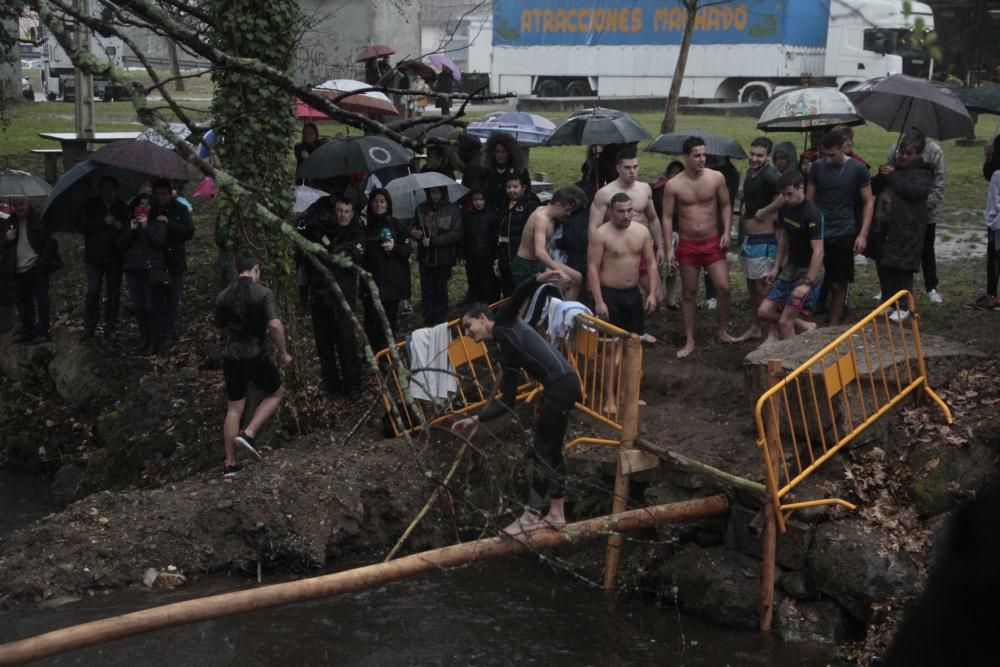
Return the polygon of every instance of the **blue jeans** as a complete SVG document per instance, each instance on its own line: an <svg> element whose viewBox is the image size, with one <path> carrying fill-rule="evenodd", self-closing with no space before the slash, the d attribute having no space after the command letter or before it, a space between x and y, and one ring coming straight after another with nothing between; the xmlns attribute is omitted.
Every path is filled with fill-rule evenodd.
<svg viewBox="0 0 1000 667"><path fill-rule="evenodd" d="M21 326L21 333L24 337L47 336L50 330L49 273L37 263L33 267L22 273L16 274L16 300Z"/></svg>
<svg viewBox="0 0 1000 667"><path fill-rule="evenodd" d="M452 267L428 267L420 266L421 297L424 326L431 326L447 321L448 303L448 285L452 271Z"/></svg>

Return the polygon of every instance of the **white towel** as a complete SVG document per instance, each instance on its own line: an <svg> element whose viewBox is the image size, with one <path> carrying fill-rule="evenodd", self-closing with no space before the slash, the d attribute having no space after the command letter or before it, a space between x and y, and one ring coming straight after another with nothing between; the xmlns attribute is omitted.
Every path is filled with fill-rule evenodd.
<svg viewBox="0 0 1000 667"><path fill-rule="evenodd" d="M565 301L550 297L548 304L548 311L547 316L549 341L554 344L557 340L568 338L573 331L575 316L580 313L585 313L589 315L593 315L592 311L582 303L577 301Z"/></svg>
<svg viewBox="0 0 1000 667"><path fill-rule="evenodd" d="M410 381L412 394L415 399L424 400L433 400L437 398L448 399L450 393L455 392L457 388L457 379L448 354L450 339L448 324L442 323L432 327L418 329L412 332L409 344L410 366L412 373Z"/></svg>

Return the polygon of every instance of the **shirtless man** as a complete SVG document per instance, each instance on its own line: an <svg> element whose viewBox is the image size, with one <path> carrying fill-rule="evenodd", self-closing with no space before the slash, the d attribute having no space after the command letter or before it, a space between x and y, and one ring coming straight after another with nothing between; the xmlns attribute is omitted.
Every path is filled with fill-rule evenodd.
<svg viewBox="0 0 1000 667"><path fill-rule="evenodd" d="M549 270L555 270L569 279L560 285L567 300L573 301L578 298L582 282L582 275L574 269L553 259L549 251L549 243L557 224L568 218L579 208L585 204L586 198L582 190L575 186L568 186L558 190L547 205L538 207L529 217L522 234L521 241L511 267L514 285L518 285L537 274Z"/></svg>
<svg viewBox="0 0 1000 667"><path fill-rule="evenodd" d="M650 287L644 300L638 286L640 278L640 264L644 260L648 266L656 266L650 231L642 224L635 221L633 203L627 194L620 192L610 197L611 222L598 227L589 237L587 270L588 285L595 302L595 315L633 334L642 335L645 329L644 316L655 311L658 302L656 295L660 292L659 275L657 271L648 272ZM617 413L617 397L613 391L605 390L608 402L604 409L611 414ZM605 374L608 379L615 376L610 370Z"/></svg>
<svg viewBox="0 0 1000 667"><path fill-rule="evenodd" d="M646 226L652 235L656 266L662 265L666 258L660 222L653 201L652 191L649 184L638 180L639 172L639 161L633 148L625 148L618 152L616 166L618 178L600 189L595 196L590 208L589 231L591 236L598 227L610 219L610 203L613 196L618 193L625 193L630 199L633 206L633 220ZM640 283L646 293L650 293L649 271L644 261L640 266ZM657 301L662 300L664 294L656 293Z"/></svg>
<svg viewBox="0 0 1000 667"><path fill-rule="evenodd" d="M695 304L701 267L705 267L717 290L717 332L721 342L736 342L727 330L730 313L730 285L725 253L729 243L732 209L724 178L719 172L705 168L705 146L702 138L690 137L683 143L685 170L669 181L664 187L663 204L663 238L671 238L673 214L677 211L679 240L676 252L668 245L666 249L667 260L671 265L679 264L682 284L682 311L686 343L677 353L678 358L688 357L695 348L694 335ZM722 210L723 232L719 237L717 230L717 215Z"/></svg>

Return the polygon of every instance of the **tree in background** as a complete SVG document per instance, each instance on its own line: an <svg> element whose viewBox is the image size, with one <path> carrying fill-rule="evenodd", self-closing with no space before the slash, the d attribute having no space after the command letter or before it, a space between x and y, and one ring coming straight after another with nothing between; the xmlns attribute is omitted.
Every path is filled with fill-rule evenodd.
<svg viewBox="0 0 1000 667"><path fill-rule="evenodd" d="M660 129L660 133L669 133L675 130L681 85L684 77L689 52L695 25L696 15L699 8L700 0L680 0L686 11L684 30L665 110Z"/></svg>

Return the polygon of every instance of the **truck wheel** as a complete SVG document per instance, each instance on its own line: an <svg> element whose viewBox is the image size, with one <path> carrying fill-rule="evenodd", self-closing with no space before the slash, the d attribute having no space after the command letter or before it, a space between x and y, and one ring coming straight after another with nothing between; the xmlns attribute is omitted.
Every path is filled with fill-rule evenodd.
<svg viewBox="0 0 1000 667"><path fill-rule="evenodd" d="M582 79L578 79L570 82L566 88L566 95L570 97L584 97L594 95L588 82Z"/></svg>
<svg viewBox="0 0 1000 667"><path fill-rule="evenodd" d="M539 82L536 88L536 95L539 97L558 97L563 96L564 92L562 85L556 79L544 79Z"/></svg>
<svg viewBox="0 0 1000 667"><path fill-rule="evenodd" d="M743 90L741 102L752 104L761 104L769 98L769 93L763 86L752 86Z"/></svg>

